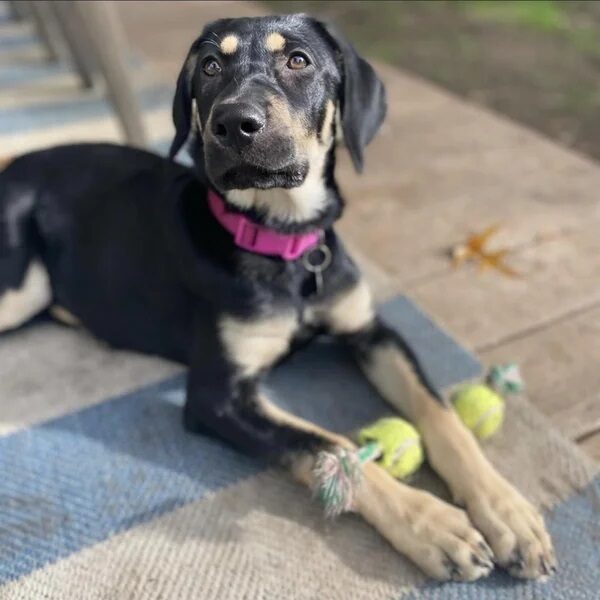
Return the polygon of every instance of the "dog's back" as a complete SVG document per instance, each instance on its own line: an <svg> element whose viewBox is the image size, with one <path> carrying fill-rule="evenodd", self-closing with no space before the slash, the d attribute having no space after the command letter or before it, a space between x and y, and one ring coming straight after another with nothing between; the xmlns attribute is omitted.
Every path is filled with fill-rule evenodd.
<svg viewBox="0 0 600 600"><path fill-rule="evenodd" d="M106 144L84 144L53 148L25 155L12 162L0 175L0 331L16 328L53 303L77 315L91 331L116 346L135 347L142 351L166 354L171 358L184 359L187 351L184 332L189 328L190 310L169 254L165 251L162 208L167 209L169 186L180 177L192 179L186 169L156 155L136 149ZM177 320L169 313L170 332L162 331L160 315L165 311L183 316ZM141 328L148 334L143 336L137 334Z"/></svg>

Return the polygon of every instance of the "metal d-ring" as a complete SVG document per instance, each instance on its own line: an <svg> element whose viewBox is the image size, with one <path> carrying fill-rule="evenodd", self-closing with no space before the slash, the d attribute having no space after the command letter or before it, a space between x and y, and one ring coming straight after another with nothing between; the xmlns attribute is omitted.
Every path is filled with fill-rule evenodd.
<svg viewBox="0 0 600 600"><path fill-rule="evenodd" d="M332 259L332 252L325 243L321 242L319 245L305 253L302 258L302 263L306 270L314 274L317 294L321 292L323 288L323 272L331 265ZM314 262L310 259L315 255L320 256L320 261Z"/></svg>

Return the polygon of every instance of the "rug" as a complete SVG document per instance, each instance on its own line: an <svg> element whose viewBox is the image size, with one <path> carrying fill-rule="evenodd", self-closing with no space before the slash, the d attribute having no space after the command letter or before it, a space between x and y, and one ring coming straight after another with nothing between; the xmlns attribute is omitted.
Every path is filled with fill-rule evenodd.
<svg viewBox="0 0 600 600"><path fill-rule="evenodd" d="M319 504L283 473L237 453L217 440L185 433L180 423L186 373L164 361L110 350L83 333L42 320L0 339L0 392L2 432L0 439L0 597L7 600L54 599L112 599L363 598L595 598L600 582L598 548L598 480L594 481L594 466L522 398L509 399L506 425L485 449L499 469L536 503L545 508L562 566L557 576L545 584L517 582L499 572L476 584L432 584L354 514L326 522ZM266 384L270 394L279 405L343 433L389 411L338 344L325 339L308 347L276 369ZM479 374L479 363L407 299L400 297L381 307L387 322L405 335L422 359L430 377L442 390ZM421 469L413 484L445 494L443 486L428 469Z"/></svg>

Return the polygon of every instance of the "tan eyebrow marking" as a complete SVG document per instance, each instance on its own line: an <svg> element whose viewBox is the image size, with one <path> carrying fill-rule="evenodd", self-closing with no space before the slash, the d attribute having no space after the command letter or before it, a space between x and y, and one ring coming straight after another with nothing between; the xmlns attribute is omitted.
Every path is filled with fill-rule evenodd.
<svg viewBox="0 0 600 600"><path fill-rule="evenodd" d="M271 52L275 52L283 50L286 42L285 38L281 34L277 32L272 32L266 36L265 41L265 48Z"/></svg>
<svg viewBox="0 0 600 600"><path fill-rule="evenodd" d="M220 50L223 54L227 55L235 53L238 47L239 41L238 37L232 34L227 34L222 40L220 44Z"/></svg>

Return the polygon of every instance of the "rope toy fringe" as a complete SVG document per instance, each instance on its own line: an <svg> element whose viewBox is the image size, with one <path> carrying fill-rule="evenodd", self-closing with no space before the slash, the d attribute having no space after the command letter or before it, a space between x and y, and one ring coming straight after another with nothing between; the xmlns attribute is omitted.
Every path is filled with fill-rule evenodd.
<svg viewBox="0 0 600 600"><path fill-rule="evenodd" d="M508 363L499 365L492 366L487 374L486 381L489 386L501 395L506 396L521 393L525 387L524 381L521 375L518 365L514 363Z"/></svg>
<svg viewBox="0 0 600 600"><path fill-rule="evenodd" d="M378 456L380 449L378 443L372 442L355 451L342 448L336 448L332 451L323 451L318 454L313 473L315 477L315 495L323 505L326 517L333 518L344 512L353 511L355 504L356 493L362 478L362 465L373 460Z"/></svg>

